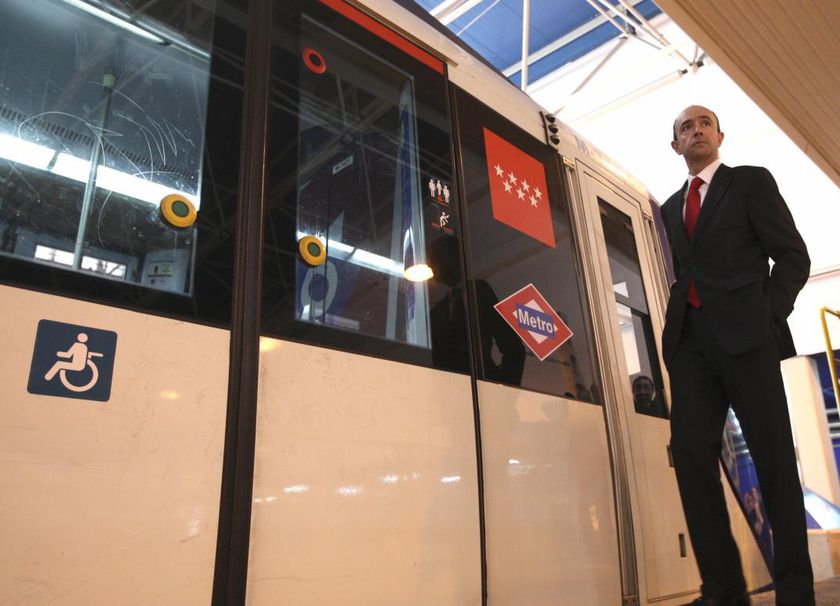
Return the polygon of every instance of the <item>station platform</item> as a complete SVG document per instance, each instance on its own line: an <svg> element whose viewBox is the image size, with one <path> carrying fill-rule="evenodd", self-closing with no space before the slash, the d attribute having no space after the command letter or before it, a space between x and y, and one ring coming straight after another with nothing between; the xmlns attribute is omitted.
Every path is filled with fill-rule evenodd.
<svg viewBox="0 0 840 606"><path fill-rule="evenodd" d="M815 582L816 606L840 606L840 577L833 578ZM775 595L773 591L752 595L751 600L752 606L775 606Z"/></svg>

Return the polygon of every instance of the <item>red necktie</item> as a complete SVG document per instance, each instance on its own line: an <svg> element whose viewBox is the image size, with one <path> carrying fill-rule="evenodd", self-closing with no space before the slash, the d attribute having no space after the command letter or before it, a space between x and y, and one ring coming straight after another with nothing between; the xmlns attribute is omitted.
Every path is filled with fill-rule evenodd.
<svg viewBox="0 0 840 606"><path fill-rule="evenodd" d="M699 189L704 182L700 177L694 177L691 182L686 199L684 224L689 238L692 238L697 219L699 214L701 205ZM701 306L700 300L693 281L692 281L689 288L688 301L693 307L698 308Z"/></svg>

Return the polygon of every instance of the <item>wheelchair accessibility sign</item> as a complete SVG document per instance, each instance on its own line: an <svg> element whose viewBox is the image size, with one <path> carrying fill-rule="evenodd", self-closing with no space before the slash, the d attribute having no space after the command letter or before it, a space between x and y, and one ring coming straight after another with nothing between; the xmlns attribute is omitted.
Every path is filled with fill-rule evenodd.
<svg viewBox="0 0 840 606"><path fill-rule="evenodd" d="M92 400L105 402L109 400L115 356L117 336L116 332L41 319L38 325L27 391L36 394Z"/></svg>

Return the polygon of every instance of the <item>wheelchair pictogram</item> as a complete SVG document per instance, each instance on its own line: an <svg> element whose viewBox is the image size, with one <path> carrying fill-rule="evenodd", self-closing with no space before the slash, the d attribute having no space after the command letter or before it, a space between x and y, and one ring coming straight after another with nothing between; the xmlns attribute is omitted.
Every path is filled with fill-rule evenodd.
<svg viewBox="0 0 840 606"><path fill-rule="evenodd" d="M102 353L90 352L87 345L88 337L87 333L79 333L76 342L66 351L55 352L58 358L71 358L65 362L60 360L56 362L43 378L50 382L58 372L62 384L68 389L75 392L83 392L87 391L95 386L99 377L99 371L93 357L103 357ZM67 377L67 371L82 373L86 367L90 369L90 379L82 385L73 384Z"/></svg>
<svg viewBox="0 0 840 606"><path fill-rule="evenodd" d="M29 393L103 401L109 401L116 349L117 336L115 332L95 328L45 320L40 320L38 328L28 388Z"/></svg>

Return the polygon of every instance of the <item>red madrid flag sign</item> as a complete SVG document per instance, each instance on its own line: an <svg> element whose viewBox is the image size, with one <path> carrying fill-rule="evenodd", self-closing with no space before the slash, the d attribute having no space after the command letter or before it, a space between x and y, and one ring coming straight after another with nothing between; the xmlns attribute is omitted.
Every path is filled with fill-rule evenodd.
<svg viewBox="0 0 840 606"><path fill-rule="evenodd" d="M490 188L490 195L494 219L503 223L551 247L556 247L555 238L548 198L544 164L521 150L485 127L483 130Z"/></svg>

